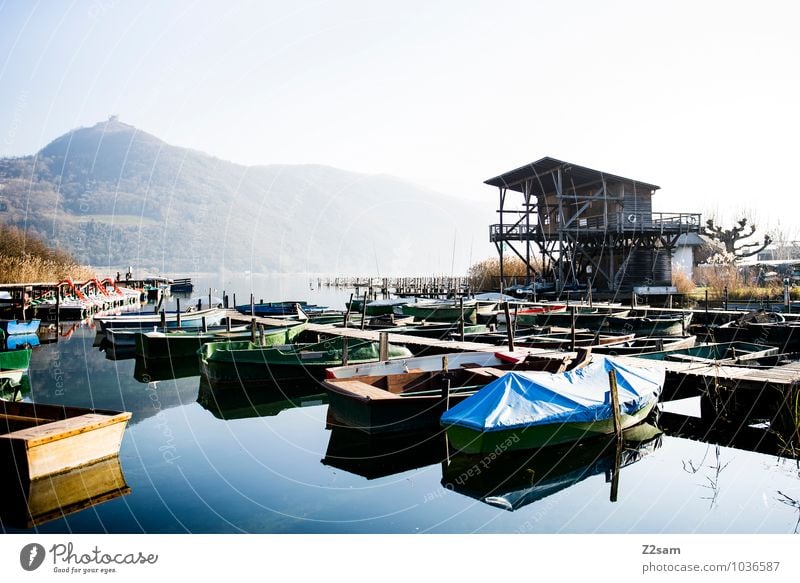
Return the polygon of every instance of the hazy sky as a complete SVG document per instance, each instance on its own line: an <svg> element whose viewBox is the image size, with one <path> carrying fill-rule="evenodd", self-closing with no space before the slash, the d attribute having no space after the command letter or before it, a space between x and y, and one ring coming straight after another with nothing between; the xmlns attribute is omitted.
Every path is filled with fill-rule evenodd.
<svg viewBox="0 0 800 583"><path fill-rule="evenodd" d="M618 1L488 2L443 1L129 2L34 2L0 1L0 155L29 154L71 128L91 125L112 115L177 145L188 146L243 164L320 163L368 173L389 173L451 194L495 202L496 194L483 180L546 155L660 185L655 201L656 210L737 213L746 211L797 236L796 189L783 174L794 170L800 147L799 3L795 2Z"/></svg>

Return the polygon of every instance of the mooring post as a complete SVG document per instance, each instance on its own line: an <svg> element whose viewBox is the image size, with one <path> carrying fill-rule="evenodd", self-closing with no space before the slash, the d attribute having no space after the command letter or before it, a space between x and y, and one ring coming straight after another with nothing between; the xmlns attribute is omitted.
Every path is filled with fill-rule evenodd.
<svg viewBox="0 0 800 583"><path fill-rule="evenodd" d="M347 337L342 337L342 366L346 366L348 364L349 356L349 345Z"/></svg>
<svg viewBox="0 0 800 583"><path fill-rule="evenodd" d="M514 332L510 316L508 301L505 301L503 305L504 307L504 314L506 319L506 323L508 346L509 352L514 352Z"/></svg>
<svg viewBox="0 0 800 583"><path fill-rule="evenodd" d="M460 341L464 343L465 337L465 327L464 304L464 299L462 295L459 299L460 309L460 318L459 322L460 332Z"/></svg>
<svg viewBox="0 0 800 583"><path fill-rule="evenodd" d="M223 307L226 309L230 308L229 307L228 296L223 289Z"/></svg>
<svg viewBox="0 0 800 583"><path fill-rule="evenodd" d="M442 358L442 368L443 374L442 393L442 397L445 406L445 410L449 409L450 382L448 366L448 356L444 355Z"/></svg>
<svg viewBox="0 0 800 583"><path fill-rule="evenodd" d="M236 303L236 295L234 291L233 298L233 308L235 309L237 304Z"/></svg>
<svg viewBox="0 0 800 583"><path fill-rule="evenodd" d="M705 322L706 326L710 325L709 324L708 317L708 289L706 289L705 292L705 317L706 315Z"/></svg>
<svg viewBox="0 0 800 583"><path fill-rule="evenodd" d="M178 329L181 329L181 311L180 298L176 296L176 324Z"/></svg>
<svg viewBox="0 0 800 583"><path fill-rule="evenodd" d="M365 292L363 301L362 312L361 330L365 330L366 321L366 317L368 298L368 292Z"/></svg>
<svg viewBox="0 0 800 583"><path fill-rule="evenodd" d="M199 312L202 308L202 298L198 298L197 305L197 309Z"/></svg>
<svg viewBox="0 0 800 583"><path fill-rule="evenodd" d="M619 401L616 374L615 370L613 368L608 372L609 379L610 397L613 419L613 427L615 436L620 440L622 437L622 431L619 406Z"/></svg>
<svg viewBox="0 0 800 583"><path fill-rule="evenodd" d="M254 302L254 296L252 292L250 295L250 313L251 317L255 317Z"/></svg>
<svg viewBox="0 0 800 583"><path fill-rule="evenodd" d="M389 351L388 332L379 332L379 361L387 361L389 358Z"/></svg>
<svg viewBox="0 0 800 583"><path fill-rule="evenodd" d="M202 330L204 333L209 331L208 330L207 321L205 316L204 315L201 319Z"/></svg>
<svg viewBox="0 0 800 583"><path fill-rule="evenodd" d="M576 347L576 308L573 304L571 307L570 305L571 327L571 351L575 351Z"/></svg>
<svg viewBox="0 0 800 583"><path fill-rule="evenodd" d="M726 285L723 290L724 308L725 311L728 311L728 286Z"/></svg>
<svg viewBox="0 0 800 583"><path fill-rule="evenodd" d="M615 456L613 468L612 468L610 496L610 502L617 502L622 455L624 443L622 439L618 438L615 445Z"/></svg>
<svg viewBox="0 0 800 583"><path fill-rule="evenodd" d="M166 314L163 308L160 312L160 324L163 329L166 330Z"/></svg>
<svg viewBox="0 0 800 583"><path fill-rule="evenodd" d="M514 310L513 323L509 323L512 327L514 337L515 336L518 328L518 319L517 321L518 316L519 304L515 302Z"/></svg>
<svg viewBox="0 0 800 583"><path fill-rule="evenodd" d="M231 331L231 319L230 317L226 317L225 322L226 328L226 332L230 333Z"/></svg>
<svg viewBox="0 0 800 583"><path fill-rule="evenodd" d="M350 298L347 304L347 308L343 325L346 329L349 323L349 320L352 307L353 297L353 293L351 293Z"/></svg>
<svg viewBox="0 0 800 583"><path fill-rule="evenodd" d="M256 319L255 317L251 317L251 341L254 345L256 342Z"/></svg>
<svg viewBox="0 0 800 583"><path fill-rule="evenodd" d="M208 304L209 310L212 306L212 288L209 288L208 295Z"/></svg>
<svg viewBox="0 0 800 583"><path fill-rule="evenodd" d="M265 342L265 332L264 325L259 323L258 327L259 343L258 341L259 346L264 346Z"/></svg>

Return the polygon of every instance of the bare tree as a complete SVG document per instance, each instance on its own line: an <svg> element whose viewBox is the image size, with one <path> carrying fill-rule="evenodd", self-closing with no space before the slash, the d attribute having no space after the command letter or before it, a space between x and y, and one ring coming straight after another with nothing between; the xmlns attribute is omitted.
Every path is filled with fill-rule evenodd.
<svg viewBox="0 0 800 583"><path fill-rule="evenodd" d="M756 225L751 223L748 230L748 218L744 217L737 221L735 226L729 229L716 225L713 218L708 220L703 230L703 234L716 240L723 244L727 253L734 256L737 259L753 256L762 251L773 241L769 234L764 235L763 242L744 243L743 240L749 238L755 234L756 229Z"/></svg>

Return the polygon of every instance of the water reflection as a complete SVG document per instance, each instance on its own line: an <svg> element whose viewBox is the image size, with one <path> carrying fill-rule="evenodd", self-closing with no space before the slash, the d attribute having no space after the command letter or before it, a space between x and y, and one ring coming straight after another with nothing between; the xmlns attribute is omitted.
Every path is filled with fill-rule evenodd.
<svg viewBox="0 0 800 583"><path fill-rule="evenodd" d="M327 404L327 395L318 384L307 384L303 386L292 386L287 390L272 384L250 384L242 386L213 387L205 377L201 377L197 400L200 405L219 419L226 420L274 416L286 410L294 408Z"/></svg>
<svg viewBox="0 0 800 583"><path fill-rule="evenodd" d="M80 468L31 481L27 480L3 480L0 484L0 524L6 528L31 528L129 494L131 490L124 477L118 455Z"/></svg>
<svg viewBox="0 0 800 583"><path fill-rule="evenodd" d="M321 460L323 464L372 480L439 463L446 457L446 445L444 435L442 431L410 432L403 432L384 434L368 434L362 431L337 424L329 413L328 424L331 430L325 457Z"/></svg>
<svg viewBox="0 0 800 583"><path fill-rule="evenodd" d="M626 431L620 449L616 448L616 440L604 438L586 440L562 446L554 446L534 450L490 453L482 456L458 454L451 456L443 465L442 485L446 488L506 510L513 511L572 486L591 476L605 474L614 491L613 477L619 475L619 470L632 464L653 452L661 446L661 432L655 425L643 424ZM612 492L611 498L614 502L616 497Z"/></svg>

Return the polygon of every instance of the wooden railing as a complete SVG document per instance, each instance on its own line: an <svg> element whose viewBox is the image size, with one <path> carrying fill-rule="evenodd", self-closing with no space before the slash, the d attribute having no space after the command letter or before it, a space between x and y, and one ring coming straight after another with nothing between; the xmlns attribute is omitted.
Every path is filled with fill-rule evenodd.
<svg viewBox="0 0 800 583"><path fill-rule="evenodd" d="M700 231L701 217L700 213L632 212L620 212L610 213L607 217L602 216L568 219L564 226L554 223L541 225L535 224L528 226L524 224L510 225L490 224L490 242L509 240L516 241L532 240L544 237L548 238L557 235L560 230L573 234L606 232L613 233L637 233L674 235Z"/></svg>

